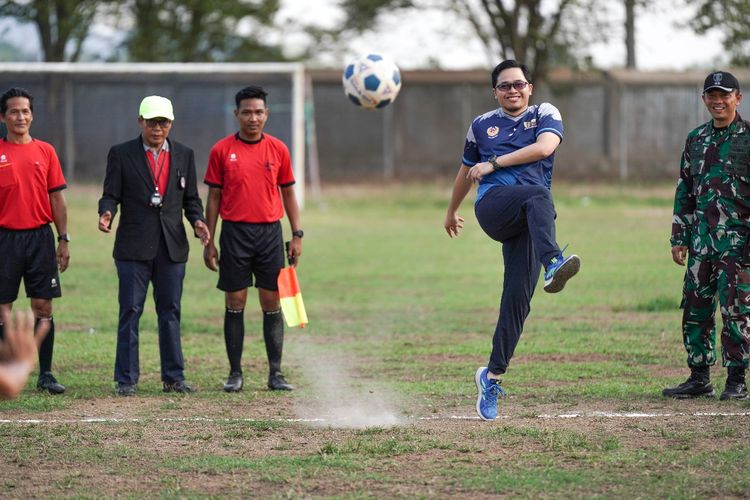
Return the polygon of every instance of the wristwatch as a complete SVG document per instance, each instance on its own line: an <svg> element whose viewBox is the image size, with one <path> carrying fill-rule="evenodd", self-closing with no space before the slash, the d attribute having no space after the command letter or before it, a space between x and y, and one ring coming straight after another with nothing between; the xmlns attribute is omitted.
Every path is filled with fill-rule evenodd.
<svg viewBox="0 0 750 500"><path fill-rule="evenodd" d="M57 239L59 243L61 241L70 242L70 238L68 234L66 233L64 234L60 234Z"/></svg>
<svg viewBox="0 0 750 500"><path fill-rule="evenodd" d="M302 239L304 235L304 231L300 229L292 232L292 236L295 237Z"/></svg>
<svg viewBox="0 0 750 500"><path fill-rule="evenodd" d="M489 157L488 161L491 165L493 169L493 171L497 171L501 169L502 168L499 164L497 155L491 155L493 156Z"/></svg>

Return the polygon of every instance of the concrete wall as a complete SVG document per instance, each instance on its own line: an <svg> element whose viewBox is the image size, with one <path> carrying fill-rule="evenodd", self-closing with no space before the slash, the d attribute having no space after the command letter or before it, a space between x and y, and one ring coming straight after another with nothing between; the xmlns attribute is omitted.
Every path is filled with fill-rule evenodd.
<svg viewBox="0 0 750 500"><path fill-rule="evenodd" d="M177 113L171 136L196 150L197 170L202 177L210 147L218 139L237 130L232 112L234 92L248 84L262 84L270 93L271 117L266 130L291 144L291 81L288 75L233 74L228 72L191 74L147 72L106 74L80 72L10 71L0 71L0 91L15 84L26 87L36 96L32 135L55 144L69 180L101 181L109 146L136 137L139 132L136 121L138 104L143 96L156 93L172 98ZM404 71L402 91L395 102L383 110L367 111L352 105L343 94L340 71L310 71L314 110L308 109L308 117L314 116L321 181L325 182L453 176L459 165L466 131L472 118L497 106L490 92L489 70L464 72ZM596 180L675 178L686 133L709 118L699 97L705 73L651 73L614 71L598 74L576 74L560 70L535 89L532 102L550 101L560 109L565 125L565 139L557 154L555 177ZM750 83L750 71L736 71L739 81ZM739 111L750 119L750 101L745 101Z"/></svg>
<svg viewBox="0 0 750 500"><path fill-rule="evenodd" d="M560 71L552 74L548 84L539 85L534 91L532 103L551 102L561 110L565 126L565 139L556 156L555 176L582 179L647 179L675 177L686 134L693 128L710 118L699 98L705 73L649 73L622 71L583 75ZM460 164L463 142L469 124L474 117L496 107L490 88L489 72L404 72L401 94L392 105L382 110L366 111L350 104L343 96L338 72L312 71L318 144L323 181L369 177L407 178L434 175L453 175ZM740 81L750 82L750 72L734 72ZM740 108L741 114L750 118L750 105L746 100Z"/></svg>
<svg viewBox="0 0 750 500"><path fill-rule="evenodd" d="M285 141L291 148L292 94L291 77L287 74L220 73L134 72L119 71L111 74L96 72L68 72L63 65L56 65L54 71L46 72L0 69L0 94L12 86L20 86L30 91L34 97L34 120L31 131L32 136L52 143L58 152L68 181L101 181L104 175L108 150L111 146L138 137L140 130L137 121L139 104L143 97L154 94L169 97L175 109L175 119L169 137L194 148L199 179L203 176L211 146L220 138L237 131L237 124L233 115L235 92L250 84L262 85L269 93L269 104L273 112L267 125L267 131ZM20 68L17 64L8 67Z"/></svg>

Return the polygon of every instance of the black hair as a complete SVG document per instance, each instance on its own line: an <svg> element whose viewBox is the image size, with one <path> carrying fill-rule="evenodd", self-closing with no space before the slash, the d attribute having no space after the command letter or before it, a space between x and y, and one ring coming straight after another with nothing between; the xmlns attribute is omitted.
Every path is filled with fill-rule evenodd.
<svg viewBox="0 0 750 500"><path fill-rule="evenodd" d="M511 68L520 68L527 82L531 82L531 74L528 66L515 60L510 60L506 60L498 64L493 70L491 76L491 86L494 88L497 83L497 79L500 73L505 70Z"/></svg>
<svg viewBox="0 0 750 500"><path fill-rule="evenodd" d="M7 108L7 101L12 98L19 97L27 98L29 102L29 108L33 113L33 97L31 93L26 90L22 88L16 87L12 87L0 96L0 114L5 115Z"/></svg>
<svg viewBox="0 0 750 500"><path fill-rule="evenodd" d="M259 86L251 85L240 90L235 96L236 109L239 109L242 100L251 99L259 99L263 100L264 104L267 104L267 92L263 88Z"/></svg>

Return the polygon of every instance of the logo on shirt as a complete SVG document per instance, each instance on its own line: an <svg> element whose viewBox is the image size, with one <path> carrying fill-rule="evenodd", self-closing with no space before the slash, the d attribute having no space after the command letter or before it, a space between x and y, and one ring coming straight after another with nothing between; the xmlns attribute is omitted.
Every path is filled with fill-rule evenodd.
<svg viewBox="0 0 750 500"><path fill-rule="evenodd" d="M526 130L530 129L531 128L536 128L537 126L537 121L535 118L531 120L523 122L524 128Z"/></svg>
<svg viewBox="0 0 750 500"><path fill-rule="evenodd" d="M57 288L58 284L57 285L57 280L54 278L52 278L51 281L51 287L53 288Z"/></svg>
<svg viewBox="0 0 750 500"><path fill-rule="evenodd" d="M229 161L232 162L236 162L237 160L236 154L231 152Z"/></svg>
<svg viewBox="0 0 750 500"><path fill-rule="evenodd" d="M7 158L5 154L1 154L3 155L0 155L0 163L5 163L7 162Z"/></svg>
<svg viewBox="0 0 750 500"><path fill-rule="evenodd" d="M498 136L500 129L496 126L492 126L487 128L487 136L490 138L494 138Z"/></svg>

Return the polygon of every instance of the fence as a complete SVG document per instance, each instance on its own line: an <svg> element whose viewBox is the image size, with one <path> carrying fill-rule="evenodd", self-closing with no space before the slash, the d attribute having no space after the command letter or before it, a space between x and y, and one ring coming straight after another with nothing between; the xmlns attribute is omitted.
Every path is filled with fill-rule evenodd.
<svg viewBox="0 0 750 500"><path fill-rule="evenodd" d="M565 124L565 138L556 155L555 177L596 180L676 178L679 159L687 132L710 118L700 98L705 72L663 73L627 71L622 70L593 74L578 74L560 70L552 74L548 84L535 88L531 102L551 102L560 109ZM351 105L342 95L339 72L312 71L322 179L329 180L386 177L404 178L454 174L460 163L464 137L473 117L498 106L492 97L489 70L480 72L447 72L421 71L404 73L401 94L392 105L382 110L368 112ZM740 82L750 82L750 71L734 71ZM750 106L744 101L739 112L750 118Z"/></svg>
<svg viewBox="0 0 750 500"><path fill-rule="evenodd" d="M251 83L261 85L268 91L273 117L268 123L267 131L288 143L298 169L298 177L304 180L304 65L291 63L221 64L123 64L9 63L0 65L0 92L11 86L20 86L28 89L34 96L34 120L31 136L52 142L61 158L67 180L99 181L103 178L108 150L113 145L137 137L140 132L137 122L139 104L142 98L153 93L171 98L175 109L175 121L169 136L195 149L197 166L202 178L211 146L219 139L236 131L238 126L233 115L235 92Z"/></svg>
<svg viewBox="0 0 750 500"><path fill-rule="evenodd" d="M96 71L82 71L83 65L74 72L51 72L46 65L0 65L0 90L16 84L27 87L36 95L33 135L55 144L69 180L101 181L109 147L137 135L136 113L140 97L153 93L172 97L177 115L172 135L195 149L199 177L203 174L211 144L235 130L233 95L241 87L251 83L264 85L270 92L271 114L267 130L289 143L297 167L304 164L304 143L293 131L301 128L302 65L265 65L265 72L249 65L139 65L126 70L123 65L98 65ZM307 119L314 117L317 150L322 182L453 176L459 164L466 130L474 117L497 106L490 92L489 71L442 72L438 71L405 71L399 99L383 110L367 111L352 105L343 95L340 71L309 71L314 99L308 102ZM699 97L705 72L666 73L611 71L598 74L578 74L560 70L551 75L549 83L534 89L533 102L550 101L560 109L565 123L565 138L556 155L555 177L596 180L675 178L680 154L688 131L709 118ZM750 71L735 71L740 81L750 83ZM750 118L750 105L745 100L739 111Z"/></svg>

